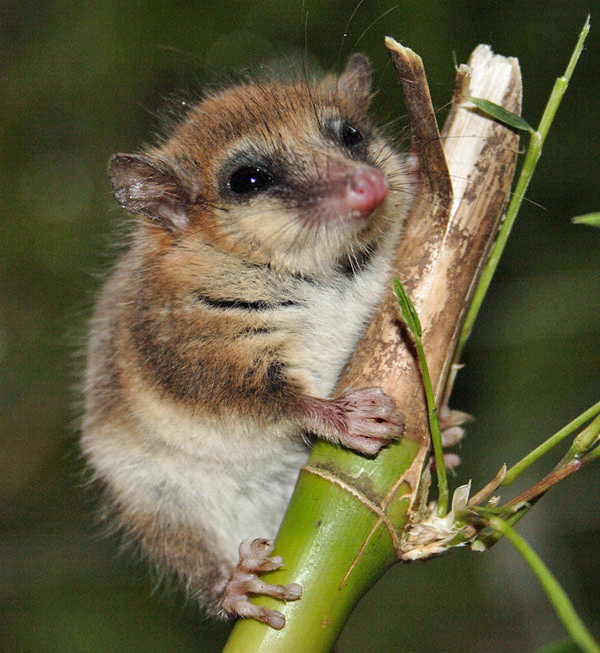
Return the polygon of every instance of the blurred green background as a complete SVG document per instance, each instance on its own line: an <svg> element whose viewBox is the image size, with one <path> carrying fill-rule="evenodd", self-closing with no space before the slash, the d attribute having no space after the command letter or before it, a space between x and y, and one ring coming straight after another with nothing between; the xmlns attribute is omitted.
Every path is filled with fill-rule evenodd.
<svg viewBox="0 0 600 653"><path fill-rule="evenodd" d="M94 500L83 485L77 445L77 352L101 274L113 258L121 215L112 199L104 168L111 153L133 151L153 136L165 97L180 91L197 95L203 84L261 61L307 53L316 66L340 69L347 54L359 48L374 60L379 89L374 113L384 121L401 115L397 130L407 127L401 97L381 40L389 33L419 52L424 59L435 105L443 112L453 89L454 61L463 62L480 41L520 59L525 86L524 117L536 124L555 77L562 73L591 3L580 0L447 2L348 0L193 2L91 2L4 0L0 9L0 186L1 190L0 377L1 424L0 455L0 649L7 651L219 651L229 627L201 620L179 594L156 590L146 566L119 552L118 540L101 537L94 519ZM473 479L476 487L489 479L504 461L511 463L600 397L600 231L570 224L569 217L600 209L599 168L600 65L599 38L592 15L592 33L559 114L488 301L466 353L453 404L477 416L462 447L456 482ZM528 569L504 541L485 556L462 551L427 563L394 568L363 600L341 637L337 651L530 651L564 633ZM600 557L600 469L596 465L554 489L519 527L557 574L595 635L600 637ZM550 466L550 460L532 470L528 485Z"/></svg>

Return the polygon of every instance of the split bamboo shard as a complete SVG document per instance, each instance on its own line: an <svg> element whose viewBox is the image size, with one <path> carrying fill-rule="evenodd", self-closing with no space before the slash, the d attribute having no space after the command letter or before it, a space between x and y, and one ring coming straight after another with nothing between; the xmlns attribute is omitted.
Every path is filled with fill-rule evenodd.
<svg viewBox="0 0 600 653"><path fill-rule="evenodd" d="M440 138L427 92L413 90L420 85L418 72L412 78L408 74L418 69L413 52L388 37L386 43L403 88L421 168L422 180L419 196L406 222L403 238L397 253L394 269L416 307L423 329L423 341L434 388L439 401L446 381L456 342L470 299L499 225L508 199L517 156L518 138L516 133L480 113L468 100L469 96L484 97L519 115L521 108L521 78L517 60L494 55L489 46L481 45L475 49L468 64L459 66L453 105ZM406 416L406 436L428 447L429 437L425 400L418 365L407 334L399 325L397 303L391 288L342 377L339 387L379 385L394 398Z"/></svg>

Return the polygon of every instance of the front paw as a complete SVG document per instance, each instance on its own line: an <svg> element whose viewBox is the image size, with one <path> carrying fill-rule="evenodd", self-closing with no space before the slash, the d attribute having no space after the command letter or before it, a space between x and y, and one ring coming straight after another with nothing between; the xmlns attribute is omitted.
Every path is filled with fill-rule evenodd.
<svg viewBox="0 0 600 653"><path fill-rule="evenodd" d="M286 585L269 584L259 578L259 573L279 569L284 562L280 556L269 557L275 547L265 539L242 542L239 548L240 559L238 564L233 571L226 586L221 603L222 608L228 616L249 617L261 621L278 630L282 629L285 624L285 619L281 613L263 606L255 605L249 602L249 594L262 594L275 597L281 600L296 600L300 598L302 593L300 585L293 583Z"/></svg>
<svg viewBox="0 0 600 653"><path fill-rule="evenodd" d="M404 418L392 399L380 387L372 387L348 391L332 401L343 413L342 427L338 435L340 443L348 447L369 455L374 455L392 439L396 439L402 436L404 425Z"/></svg>

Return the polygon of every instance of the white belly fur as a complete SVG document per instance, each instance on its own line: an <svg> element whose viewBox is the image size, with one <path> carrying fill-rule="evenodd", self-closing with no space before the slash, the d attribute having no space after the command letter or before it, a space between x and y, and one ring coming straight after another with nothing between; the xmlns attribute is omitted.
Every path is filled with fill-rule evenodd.
<svg viewBox="0 0 600 653"><path fill-rule="evenodd" d="M278 433L259 431L248 421L237 424L226 416L212 424L182 411L175 405L157 398L152 389L140 387L135 399L137 406L133 420L89 431L82 440L83 448L102 477L118 490L119 496L136 510L154 514L158 519L182 524L193 529L195 523L207 533L231 565L237 562L237 548L241 541L258 537L274 538L293 490L298 473L308 457L308 446L299 438L277 437ZM306 286L305 306L291 310L302 312L292 320L298 330L296 344L302 369L312 386L310 390L315 396L330 397L342 369L363 331L366 321L380 298L388 276L385 257L376 257L368 271L340 287Z"/></svg>
<svg viewBox="0 0 600 653"><path fill-rule="evenodd" d="M367 325L368 320L379 302L388 281L390 265L385 257L378 256L366 271L342 287L319 288L307 287L306 308L302 309L305 314L298 322L302 325L298 340L302 367L307 373L313 384L312 392L315 396L327 398L331 396L343 367L355 348Z"/></svg>

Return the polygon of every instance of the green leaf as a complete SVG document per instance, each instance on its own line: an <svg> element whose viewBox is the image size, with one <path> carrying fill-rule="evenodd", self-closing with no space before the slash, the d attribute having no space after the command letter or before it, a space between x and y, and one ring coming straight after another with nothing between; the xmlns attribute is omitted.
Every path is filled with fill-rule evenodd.
<svg viewBox="0 0 600 653"><path fill-rule="evenodd" d="M399 303L402 313L403 319L410 330L414 335L420 338L422 331L421 325L415 308L400 281L396 278L393 279L394 291Z"/></svg>
<svg viewBox="0 0 600 653"><path fill-rule="evenodd" d="M598 228L600 228L600 212L594 212L572 218L572 222L575 224L582 224Z"/></svg>
<svg viewBox="0 0 600 653"><path fill-rule="evenodd" d="M505 109L499 105L491 101L482 98L472 97L468 97L469 100L482 111L500 122L518 130L531 133L535 130L521 117Z"/></svg>

